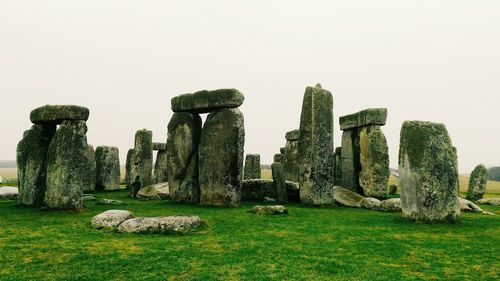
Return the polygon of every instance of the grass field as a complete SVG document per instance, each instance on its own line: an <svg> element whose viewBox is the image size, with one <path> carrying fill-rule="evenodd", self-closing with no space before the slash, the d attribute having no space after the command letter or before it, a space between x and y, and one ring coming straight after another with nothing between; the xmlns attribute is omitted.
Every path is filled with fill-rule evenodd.
<svg viewBox="0 0 500 281"><path fill-rule="evenodd" d="M246 211L255 204L246 203L240 208L227 209L178 204L165 201L140 201L129 199L124 191L107 193L98 193L97 197L123 200L128 204L119 208L134 211L136 216L157 216L189 214L198 215L207 222L207 227L195 233L184 236L167 236L122 234L91 229L90 220L95 214L117 207L96 205L92 202L87 204L88 209L78 212L38 210L18 207L11 201L0 201L0 280L392 280L499 280L500 217L465 213L461 223L453 225L445 224L432 225L409 222L402 219L399 214L336 207L328 208L310 208L295 204L287 205L291 214L287 216L266 217L253 215ZM500 208L485 206L486 210L500 214Z"/></svg>

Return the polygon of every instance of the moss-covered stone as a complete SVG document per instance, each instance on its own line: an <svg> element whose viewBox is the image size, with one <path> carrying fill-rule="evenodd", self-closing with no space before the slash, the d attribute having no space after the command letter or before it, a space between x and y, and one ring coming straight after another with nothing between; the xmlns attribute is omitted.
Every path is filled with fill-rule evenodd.
<svg viewBox="0 0 500 281"><path fill-rule="evenodd" d="M108 191L120 189L120 172L119 151L117 147L109 146L98 146L96 149L96 189Z"/></svg>
<svg viewBox="0 0 500 281"><path fill-rule="evenodd" d="M244 97L242 93L235 89L217 89L219 90L207 91L206 90L182 95L172 98L171 103L171 107L174 112L208 113L215 110L226 108L238 108L244 101Z"/></svg>
<svg viewBox="0 0 500 281"><path fill-rule="evenodd" d="M153 152L152 135L152 131L145 129L143 129L136 132L135 137L135 141L134 152L131 158L131 170L130 174L131 190L130 195L135 198L139 190L143 187L147 186L152 185Z"/></svg>
<svg viewBox="0 0 500 281"><path fill-rule="evenodd" d="M454 222L459 219L460 211L460 206L458 198L458 164L456 150L453 146L445 125L436 123L417 121L405 121L401 129L399 159L399 167L403 216L409 219L426 222L434 222L445 221Z"/></svg>
<svg viewBox="0 0 500 281"><path fill-rule="evenodd" d="M43 205L46 188L47 162L47 154L50 143L55 133L56 129L56 125L33 125L30 130L26 131L21 141L18 143L16 160L17 160L19 192L18 198L18 202L23 205L30 206L39 207Z"/></svg>
<svg viewBox="0 0 500 281"><path fill-rule="evenodd" d="M265 179L254 179L250 180L242 180L242 192L241 201L250 201L259 202L264 201L265 198L275 198L277 197L275 184L273 180ZM285 185L287 193L287 198L289 202L294 203L300 203L299 187L297 183L289 181L285 181Z"/></svg>
<svg viewBox="0 0 500 281"><path fill-rule="evenodd" d="M76 209L83 208L83 192L82 187L85 183L85 178L88 177L86 168L88 159L87 156L87 140L86 136L87 128L85 121L63 121L57 130L50 144L47 155L47 184L44 203L47 207L57 209Z"/></svg>
<svg viewBox="0 0 500 281"><path fill-rule="evenodd" d="M94 149L92 145L87 145L86 154L86 159L87 159L85 168L87 177L84 178L84 184L82 187L82 191L85 193L94 191L96 186L96 162L95 153Z"/></svg>
<svg viewBox="0 0 500 281"><path fill-rule="evenodd" d="M281 163L274 163L271 165L273 181L276 189L276 200L279 202L287 202L288 200L287 195L287 191L285 182L285 178L282 165Z"/></svg>
<svg viewBox="0 0 500 281"><path fill-rule="evenodd" d="M372 108L370 109L366 109L362 111L352 114L340 117L339 121L341 130L345 130L352 129L374 125L379 125L381 126L386 124L387 116L387 108Z"/></svg>
<svg viewBox="0 0 500 281"><path fill-rule="evenodd" d="M260 155L258 154L247 154L245 159L244 172L244 178L245 180L252 179L259 179L261 178L260 159Z"/></svg>
<svg viewBox="0 0 500 281"><path fill-rule="evenodd" d="M389 165L389 158L387 142L385 136L379 126L373 125L375 126L362 127L359 131L360 161L361 167L359 175L359 184L363 191L363 195L380 199L387 199L389 194L388 185L390 172Z"/></svg>
<svg viewBox="0 0 500 281"><path fill-rule="evenodd" d="M287 140L285 149L285 153L281 157L281 162L283 166L284 175L286 180L295 182L299 183L299 175L298 152L298 140Z"/></svg>
<svg viewBox="0 0 500 281"><path fill-rule="evenodd" d="M241 178L243 166L243 155L245 138L244 121L243 113L235 108L233 109L223 109L212 112L208 117L204 125L199 148L200 166L200 176L201 204L223 206L238 206L240 201L241 193Z"/></svg>
<svg viewBox="0 0 500 281"><path fill-rule="evenodd" d="M153 143L153 150L156 151L165 151L166 149L166 143L154 142Z"/></svg>
<svg viewBox="0 0 500 281"><path fill-rule="evenodd" d="M285 154L285 152L286 148L284 147L280 147L280 154L283 154L281 155Z"/></svg>
<svg viewBox="0 0 500 281"><path fill-rule="evenodd" d="M154 175L154 179L155 183L159 183L168 182L168 163L167 154L165 150L158 150L155 164L153 173Z"/></svg>
<svg viewBox="0 0 500 281"><path fill-rule="evenodd" d="M174 113L168 125L168 133L166 149L167 155L167 172L169 181L170 197L172 201L191 203L199 203L200 197L200 192L198 166L199 161L198 154L198 148L201 136L201 128L202 124L201 117L197 114L183 112L181 113Z"/></svg>
<svg viewBox="0 0 500 281"><path fill-rule="evenodd" d="M282 161L282 156L284 156L280 153L276 153L278 154L274 154L273 158L273 162L276 162L277 163Z"/></svg>
<svg viewBox="0 0 500 281"><path fill-rule="evenodd" d="M333 137L333 98L330 92L319 87L307 87L304 95L300 123L300 131L298 144L300 175L299 174L300 193L301 203L320 205L334 203L333 199L332 190L334 180Z"/></svg>
<svg viewBox="0 0 500 281"><path fill-rule="evenodd" d="M61 124L65 120L74 120L87 121L89 117L89 108L73 105L46 105L35 109L31 111L30 116L31 122L38 124Z"/></svg>
<svg viewBox="0 0 500 281"><path fill-rule="evenodd" d="M468 200L475 201L483 198L484 192L485 194L488 178L488 171L485 166L481 164L475 167L470 176L469 181L468 192L466 197Z"/></svg>
<svg viewBox="0 0 500 281"><path fill-rule="evenodd" d="M293 130L286 133L285 138L287 141L298 141L299 139L299 132L301 132L297 129Z"/></svg>
<svg viewBox="0 0 500 281"><path fill-rule="evenodd" d="M359 184L359 174L361 169L360 158L359 135L359 129L354 129L350 130L344 130L342 136L341 158L342 174L341 186L350 190L358 193L362 195L363 191Z"/></svg>
<svg viewBox="0 0 500 281"><path fill-rule="evenodd" d="M131 175L133 155L135 154L134 149L129 149L127 152L125 170L125 179L126 189L131 191L132 185Z"/></svg>

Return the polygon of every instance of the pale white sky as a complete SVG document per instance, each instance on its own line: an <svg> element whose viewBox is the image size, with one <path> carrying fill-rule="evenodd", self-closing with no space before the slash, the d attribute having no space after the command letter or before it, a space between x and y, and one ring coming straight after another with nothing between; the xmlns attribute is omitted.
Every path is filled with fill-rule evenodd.
<svg viewBox="0 0 500 281"><path fill-rule="evenodd" d="M170 99L176 95L199 90L234 87L245 93L246 99L241 109L245 115L246 138L245 153L261 153L262 163L271 163L272 157L285 143L284 132L298 127L302 99L305 87L319 82L334 94L335 146L341 146L337 117L370 107L387 107L389 112L388 123L383 129L389 141L391 167L397 167L399 132L403 121L412 119L445 122L458 151L460 172L470 172L476 164L500 165L500 132L499 128L500 80L500 1L429 0L305 1L278 0L226 1L127 1L123 0L47 1L0 0L0 101L1 107L0 130L0 160L15 159L16 145L25 130L30 127L29 113L33 108L46 104L79 104L90 108L88 140L91 145L114 145L119 147L122 162L128 148L132 146L136 129L148 128L153 131L155 141L166 141L166 127L171 116Z"/></svg>

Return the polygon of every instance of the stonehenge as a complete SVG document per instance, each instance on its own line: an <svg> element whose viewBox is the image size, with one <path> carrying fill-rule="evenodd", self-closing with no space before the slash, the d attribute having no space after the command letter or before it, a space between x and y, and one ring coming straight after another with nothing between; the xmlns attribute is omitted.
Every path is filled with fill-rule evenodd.
<svg viewBox="0 0 500 281"><path fill-rule="evenodd" d="M279 163L274 163L271 165L273 181L276 189L276 198L277 202L287 202L288 200L287 196L287 192L284 173L282 164L278 162Z"/></svg>
<svg viewBox="0 0 500 281"><path fill-rule="evenodd" d="M120 170L119 151L117 147L107 146L98 146L95 153L96 163L96 189L105 191L118 190L120 189Z"/></svg>
<svg viewBox="0 0 500 281"><path fill-rule="evenodd" d="M152 131L145 129L143 129L136 132L135 136L134 149L130 156L130 170L128 178L128 185L130 185L130 196L135 198L139 190L143 187L151 185L153 183L152 179L153 161L153 152Z"/></svg>
<svg viewBox="0 0 500 281"><path fill-rule="evenodd" d="M82 190L85 194L87 192L91 192L95 191L96 186L97 174L96 168L97 170L96 155L94 149L92 145L87 145L86 152L86 160L87 158L86 167L87 175L84 179L84 185L82 186Z"/></svg>
<svg viewBox="0 0 500 281"><path fill-rule="evenodd" d="M286 145L281 160L283 168L284 174L286 180L295 182L299 182L299 173L298 154L298 150L299 130L298 129L287 132L285 136L286 141Z"/></svg>
<svg viewBox="0 0 500 281"><path fill-rule="evenodd" d="M155 142L154 144L153 142L153 150L158 152L157 153L156 160L154 167L153 174L154 181L155 183L159 183L168 182L168 176L167 165L168 165L166 149L166 143L159 143Z"/></svg>
<svg viewBox="0 0 500 281"><path fill-rule="evenodd" d="M260 155L258 154L247 154L245 158L244 171L244 180L256 179L260 179L261 177L260 159Z"/></svg>
<svg viewBox="0 0 500 281"><path fill-rule="evenodd" d="M466 199L473 201L476 201L482 199L485 192L488 179L488 170L484 165L480 164L481 165L476 166L472 172L469 179L468 193L467 194Z"/></svg>

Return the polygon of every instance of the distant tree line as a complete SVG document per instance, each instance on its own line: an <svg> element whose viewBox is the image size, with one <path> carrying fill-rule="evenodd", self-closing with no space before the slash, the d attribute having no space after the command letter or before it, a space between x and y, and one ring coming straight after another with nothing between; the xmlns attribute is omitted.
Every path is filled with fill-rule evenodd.
<svg viewBox="0 0 500 281"><path fill-rule="evenodd" d="M14 168L18 167L16 166L16 162L15 161L7 160L0 160L0 168Z"/></svg>
<svg viewBox="0 0 500 281"><path fill-rule="evenodd" d="M495 181L500 181L500 167L493 167L488 170L489 174L489 179Z"/></svg>

